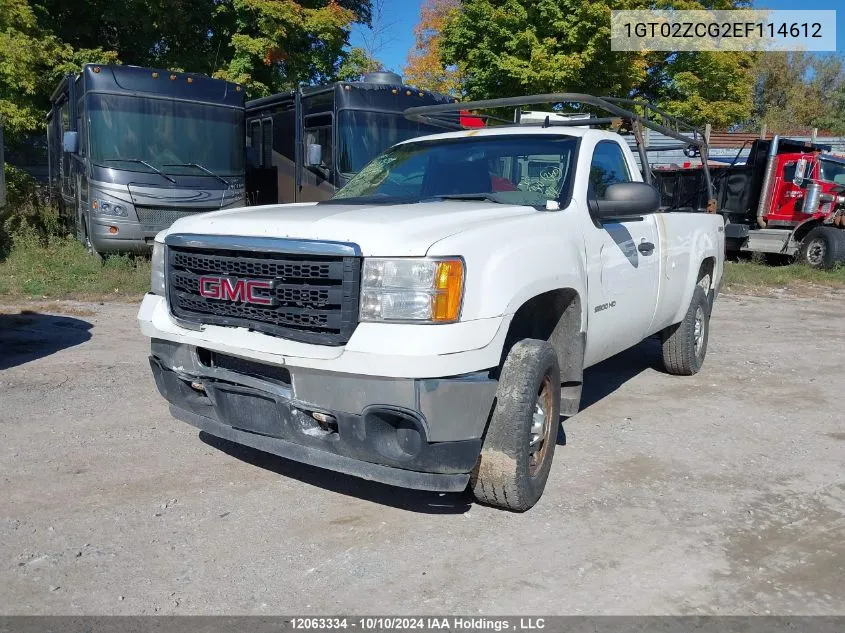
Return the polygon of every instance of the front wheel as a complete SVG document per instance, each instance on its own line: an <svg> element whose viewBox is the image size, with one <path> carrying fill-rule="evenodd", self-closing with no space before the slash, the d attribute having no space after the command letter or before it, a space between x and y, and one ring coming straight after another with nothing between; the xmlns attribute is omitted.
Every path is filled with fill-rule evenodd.
<svg viewBox="0 0 845 633"><path fill-rule="evenodd" d="M839 229L829 226L817 226L808 232L801 242L798 254L798 261L817 269L829 269L834 267L845 259L845 234Z"/></svg>
<svg viewBox="0 0 845 633"><path fill-rule="evenodd" d="M91 238L90 223L89 219L85 216L84 225L84 244L89 254L95 257L98 261L102 262L105 261L105 256L97 250Z"/></svg>
<svg viewBox="0 0 845 633"><path fill-rule="evenodd" d="M496 397L496 402L478 462L471 476L471 487L476 499L483 503L519 512L528 510L538 501L544 490L552 463L560 420L560 371L555 350L546 340L524 339L512 347L502 367Z"/></svg>

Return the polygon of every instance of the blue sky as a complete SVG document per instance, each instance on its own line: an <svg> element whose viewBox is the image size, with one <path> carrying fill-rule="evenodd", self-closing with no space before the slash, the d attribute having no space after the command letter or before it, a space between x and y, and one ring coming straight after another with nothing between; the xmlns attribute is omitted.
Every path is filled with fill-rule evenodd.
<svg viewBox="0 0 845 633"><path fill-rule="evenodd" d="M380 60L388 69L400 72L406 62L408 52L414 44L413 29L418 20L422 0L385 0L385 22L394 23L390 40L379 54ZM804 0L800 2L793 0L756 0L754 4L755 8L763 8L787 10L803 9L807 10L838 9L837 14L837 50L841 53L845 52L845 2L841 0ZM352 46L360 46L362 28L356 26L353 30L351 40Z"/></svg>

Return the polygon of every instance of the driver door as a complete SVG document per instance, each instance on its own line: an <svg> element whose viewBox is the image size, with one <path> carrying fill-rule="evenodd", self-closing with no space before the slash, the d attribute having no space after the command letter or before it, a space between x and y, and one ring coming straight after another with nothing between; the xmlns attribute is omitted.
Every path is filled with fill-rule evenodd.
<svg viewBox="0 0 845 633"><path fill-rule="evenodd" d="M588 315L589 323L585 360L591 364L609 357L637 343L649 335L658 296L660 249L655 216L650 214L642 217L596 222L587 225L585 232L588 278ZM618 142L606 140L596 144L591 163L589 197L600 200L610 184L633 181L631 174L636 167L630 164Z"/></svg>

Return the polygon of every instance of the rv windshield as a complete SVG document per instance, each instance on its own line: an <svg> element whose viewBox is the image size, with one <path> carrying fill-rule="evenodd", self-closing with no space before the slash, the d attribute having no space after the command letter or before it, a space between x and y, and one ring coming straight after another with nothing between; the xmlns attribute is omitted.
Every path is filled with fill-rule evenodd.
<svg viewBox="0 0 845 633"><path fill-rule="evenodd" d="M382 113L358 110L342 110L339 114L339 142L338 167L340 172L347 175L357 173L372 159L386 149L399 142L419 136L443 132L443 129L410 121L400 113Z"/></svg>
<svg viewBox="0 0 845 633"><path fill-rule="evenodd" d="M136 171L154 171L144 163L167 174L215 177L243 175L244 165L244 112L232 108L154 98L103 94L93 94L88 97L90 156L93 162L110 167Z"/></svg>
<svg viewBox="0 0 845 633"><path fill-rule="evenodd" d="M499 203L539 206L550 200L561 200L569 196L576 158L578 139L569 136L531 135L520 134L453 138L412 141L389 149L367 165L336 193L329 203L367 203L386 204L409 203L435 199L482 199Z"/></svg>

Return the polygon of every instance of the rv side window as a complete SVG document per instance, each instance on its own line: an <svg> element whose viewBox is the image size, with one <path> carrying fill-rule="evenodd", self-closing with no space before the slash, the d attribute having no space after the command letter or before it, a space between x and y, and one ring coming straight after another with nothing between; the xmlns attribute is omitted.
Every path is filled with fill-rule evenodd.
<svg viewBox="0 0 845 633"><path fill-rule="evenodd" d="M249 124L248 145L247 155L249 164L252 166L260 166L261 154L261 138L260 121L256 120L252 120Z"/></svg>
<svg viewBox="0 0 845 633"><path fill-rule="evenodd" d="M261 158L263 167L268 167L272 166L273 136L273 121L270 117L262 119L262 149Z"/></svg>
<svg viewBox="0 0 845 633"><path fill-rule="evenodd" d="M70 131L69 106L68 101L64 101L66 102L61 106L60 111L61 127L62 131Z"/></svg>
<svg viewBox="0 0 845 633"><path fill-rule="evenodd" d="M304 139L304 151L303 155L307 155L308 146L314 144L319 144L321 147L321 167L331 170L333 165L332 159L333 155L332 130L332 116L329 114L322 114L306 117Z"/></svg>

